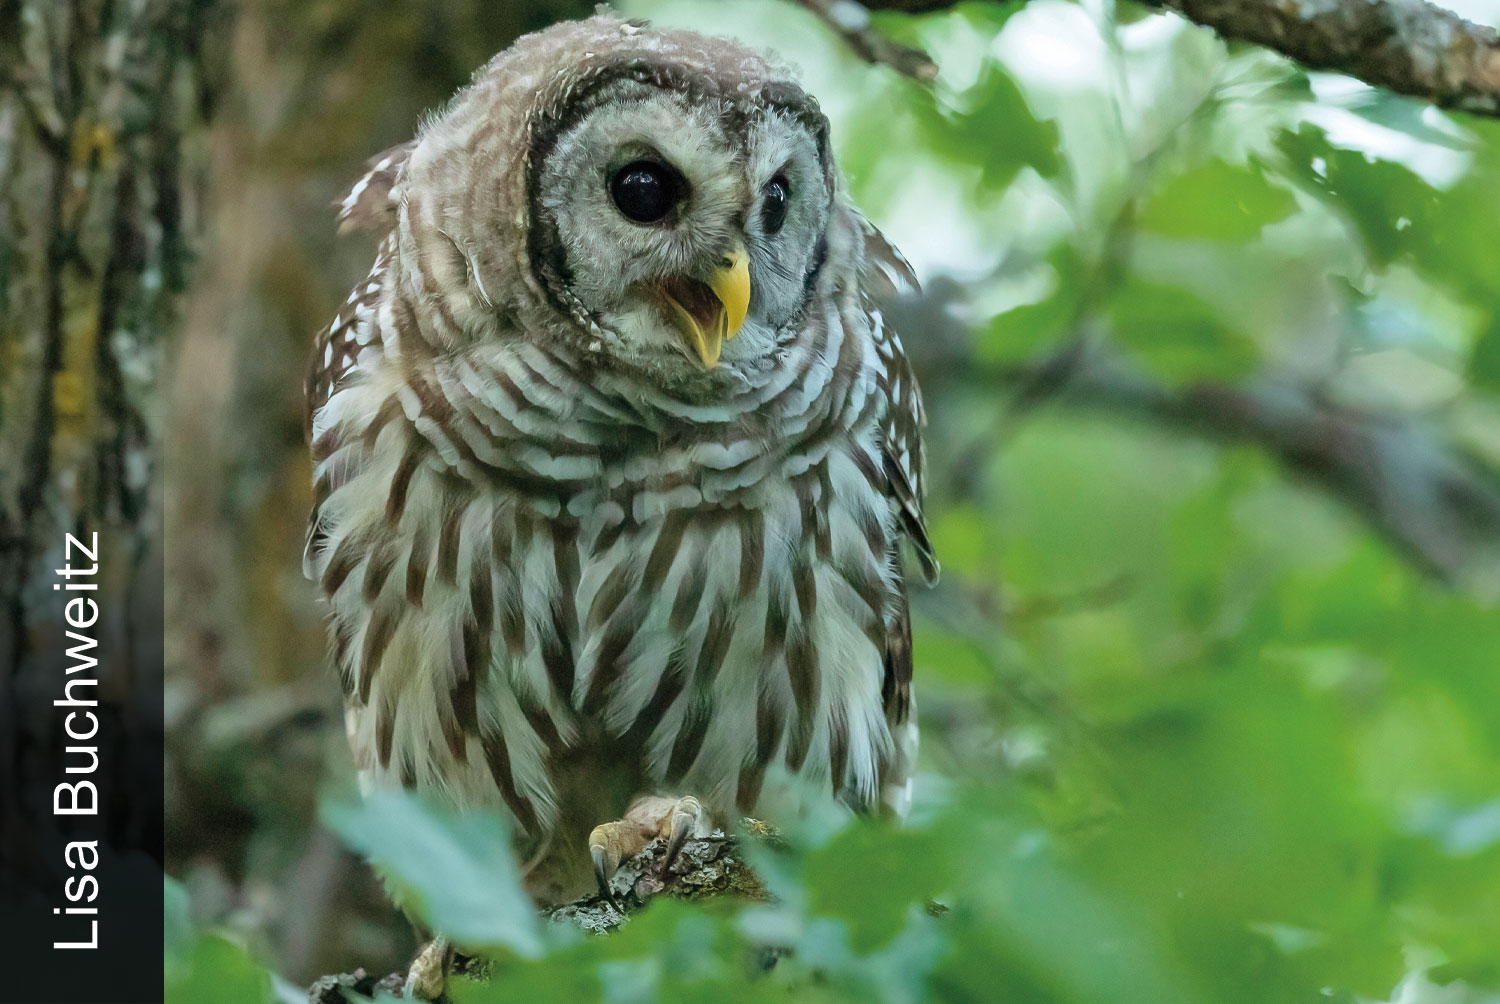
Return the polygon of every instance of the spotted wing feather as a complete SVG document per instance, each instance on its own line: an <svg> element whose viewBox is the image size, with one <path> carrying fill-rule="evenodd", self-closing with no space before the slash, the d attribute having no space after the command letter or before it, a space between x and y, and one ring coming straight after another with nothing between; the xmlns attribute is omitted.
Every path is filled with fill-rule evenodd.
<svg viewBox="0 0 1500 1004"><path fill-rule="evenodd" d="M880 230L861 216L864 242L863 260L864 266L862 273L867 291L876 299L882 301L920 292L920 284L911 264Z"/></svg>
<svg viewBox="0 0 1500 1004"><path fill-rule="evenodd" d="M367 169L345 197L336 203L338 209L337 220L341 233L353 229L366 229L383 236L394 227L400 196L399 183L404 166L416 144L412 141L389 148L367 162Z"/></svg>

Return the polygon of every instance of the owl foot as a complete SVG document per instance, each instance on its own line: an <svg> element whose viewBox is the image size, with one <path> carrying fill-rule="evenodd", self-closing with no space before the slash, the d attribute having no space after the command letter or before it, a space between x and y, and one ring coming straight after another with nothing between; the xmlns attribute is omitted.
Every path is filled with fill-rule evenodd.
<svg viewBox="0 0 1500 1004"><path fill-rule="evenodd" d="M696 835L707 826L706 815L698 799L690 795L681 797L645 796L634 801L621 819L596 826L589 836L590 851L600 895L619 912L620 908L609 881L622 861L636 854L657 838L666 838L667 847L662 866L664 872L669 871L687 839Z"/></svg>
<svg viewBox="0 0 1500 1004"><path fill-rule="evenodd" d="M454 949L445 937L437 936L423 948L410 965L402 996L409 1000L436 1001L444 994L447 973L453 959Z"/></svg>

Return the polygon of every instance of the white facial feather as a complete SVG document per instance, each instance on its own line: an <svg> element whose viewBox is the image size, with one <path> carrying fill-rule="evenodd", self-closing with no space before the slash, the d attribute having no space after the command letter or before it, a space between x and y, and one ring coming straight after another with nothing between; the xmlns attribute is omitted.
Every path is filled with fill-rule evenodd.
<svg viewBox="0 0 1500 1004"><path fill-rule="evenodd" d="M806 278L827 220L829 200L815 142L799 122L776 112L756 117L743 135L729 128L726 108L715 102L692 105L682 96L631 83L561 136L545 162L540 183L541 205L552 217L565 252L569 288L598 323L618 338L615 353L648 370L675 391L702 380L701 367L648 288L653 283L679 276L705 279L737 242L749 251L752 297L744 328L724 344L719 381L762 371L782 344L781 331L799 317L808 294ZM661 223L641 224L627 219L609 195L608 179L621 167L640 158L667 164L684 178L687 192L678 210ZM775 177L787 181L792 192L784 226L772 234L764 225L765 188Z"/></svg>

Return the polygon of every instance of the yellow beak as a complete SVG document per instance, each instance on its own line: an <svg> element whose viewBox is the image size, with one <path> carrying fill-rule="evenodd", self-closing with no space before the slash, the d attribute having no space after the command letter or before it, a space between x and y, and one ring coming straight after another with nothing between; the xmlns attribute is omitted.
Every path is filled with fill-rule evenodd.
<svg viewBox="0 0 1500 1004"><path fill-rule="evenodd" d="M747 314L751 293L747 252L738 241L704 282L681 280L662 286L663 299L673 318L706 368L714 367L719 359L724 341L734 337L743 325Z"/></svg>

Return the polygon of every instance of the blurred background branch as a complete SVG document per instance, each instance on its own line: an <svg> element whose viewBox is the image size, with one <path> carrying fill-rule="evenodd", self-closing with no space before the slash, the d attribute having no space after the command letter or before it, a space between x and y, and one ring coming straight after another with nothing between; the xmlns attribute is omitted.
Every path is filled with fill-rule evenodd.
<svg viewBox="0 0 1500 1004"><path fill-rule="evenodd" d="M835 32L865 61L888 66L903 75L919 81L928 82L935 78L939 68L925 52L893 41L873 27L869 8L855 0L790 0L816 14L829 28Z"/></svg>
<svg viewBox="0 0 1500 1004"><path fill-rule="evenodd" d="M1287 468L1347 504L1422 569L1449 583L1462 583L1480 556L1500 557L1500 474L1425 420L1339 404L1317 386L1287 379L1259 378L1236 384L1202 382L1173 387L1153 380L1104 345L1079 337L1037 362L1011 367L988 367L971 359L923 359L931 369L962 373L979 386L1008 387L1024 408L1008 412L1013 422L1026 410L1052 403L1160 423L1172 429L1228 443L1243 442L1259 447Z"/></svg>

